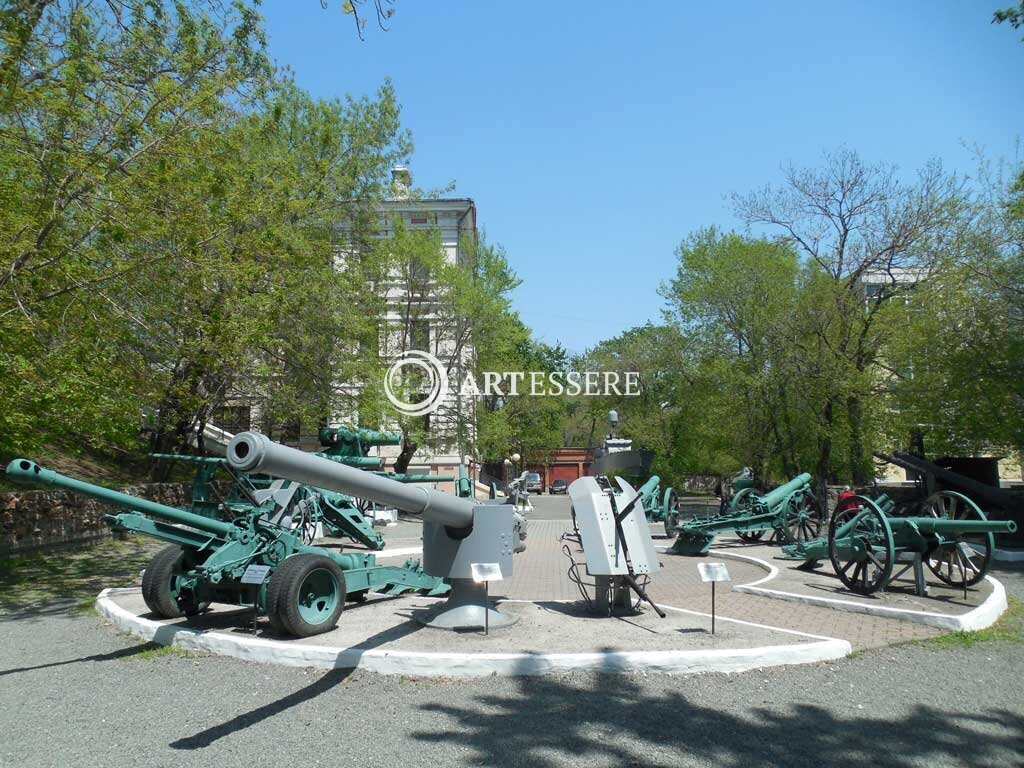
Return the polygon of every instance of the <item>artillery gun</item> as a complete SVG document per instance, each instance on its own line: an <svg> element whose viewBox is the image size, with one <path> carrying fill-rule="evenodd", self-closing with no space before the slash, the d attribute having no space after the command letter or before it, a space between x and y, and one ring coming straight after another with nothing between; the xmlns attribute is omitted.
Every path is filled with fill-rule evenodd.
<svg viewBox="0 0 1024 768"><path fill-rule="evenodd" d="M117 530L139 533L165 541L172 545L158 552L144 572L141 592L149 610L164 619L198 614L212 602L256 607L278 632L304 637L328 631L336 625L347 600L362 601L370 590L394 595L413 590L436 596L449 591L442 579L426 574L414 559L400 567L378 565L374 554L341 552L308 545L281 521L279 500L271 495L262 505L253 500L249 513L229 521L175 508L88 483L47 470L26 459L15 459L7 465L6 475L12 481L59 487L125 508L130 511L106 516L107 522ZM345 470L366 479L374 476L346 466ZM377 481L402 488L402 484L381 478Z"/></svg>
<svg viewBox="0 0 1024 768"><path fill-rule="evenodd" d="M922 595L927 593L923 572L923 563L940 580L951 586L965 590L983 579L989 570L996 533L1014 533L1017 529L1016 522L988 520L980 508L968 497L954 491L941 491L931 497L926 516L898 516L896 504L885 494L874 499L857 495L846 497L831 518L827 537L798 543L782 548L786 558L804 560L804 567L815 567L820 560L829 559L837 575L848 589L866 595L882 590L909 568L914 567L916 591ZM904 568L894 576L894 567L904 563Z"/></svg>
<svg viewBox="0 0 1024 768"><path fill-rule="evenodd" d="M482 565L500 572L503 579L512 576L512 554L525 548L525 520L517 516L511 504L462 498L416 485L406 485L391 478L357 470L323 457L310 454L275 443L264 435L246 431L234 437L227 449L228 464L236 471L263 473L324 489L364 498L421 516L423 520L423 568L426 573L446 579L451 588L447 603L419 615L416 619L429 626L452 629L475 628L486 624L494 628L511 625L516 620L490 607L485 585L475 579Z"/></svg>
<svg viewBox="0 0 1024 768"><path fill-rule="evenodd" d="M365 515L374 505L366 500L256 473L235 472L228 467L225 458L167 454L151 454L152 458L196 464L189 511L209 517L230 520L251 514L255 509L262 509L271 497L275 502L274 522L291 529L306 543L311 544L321 530L331 537L348 539L371 550L378 551L384 548L385 540ZM401 435L364 429L323 428L318 435L325 450L317 454L349 466L381 474L402 483L432 483L455 480L451 476L386 473L382 471L383 459L367 455L371 446L400 444ZM217 475L222 471L228 474L229 487L223 496L217 490Z"/></svg>
<svg viewBox="0 0 1024 768"><path fill-rule="evenodd" d="M673 487L668 487L662 490L659 477L655 474L637 489L644 513L649 523L660 522L664 525L666 535L671 536L679 523L678 506L678 497Z"/></svg>
<svg viewBox="0 0 1024 768"><path fill-rule="evenodd" d="M758 494L752 484L743 488L736 493L726 511L708 518L694 519L677 525L670 534L677 533L678 537L669 551L675 554L692 555L706 555L718 533L732 530L745 541L756 541L770 530L785 543L798 542L815 538L821 529L822 520L810 487L811 475L804 473L768 493Z"/></svg>

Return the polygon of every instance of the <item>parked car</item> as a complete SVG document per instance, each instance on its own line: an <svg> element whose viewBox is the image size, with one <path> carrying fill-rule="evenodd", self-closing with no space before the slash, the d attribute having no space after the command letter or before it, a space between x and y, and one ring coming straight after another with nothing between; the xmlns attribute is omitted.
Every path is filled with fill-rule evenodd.
<svg viewBox="0 0 1024 768"><path fill-rule="evenodd" d="M551 484L548 490L549 494L566 494L568 489L569 481L562 479L556 479Z"/></svg>
<svg viewBox="0 0 1024 768"><path fill-rule="evenodd" d="M539 494L543 492L543 484L540 474L535 472L527 473L525 485L527 493L534 493Z"/></svg>

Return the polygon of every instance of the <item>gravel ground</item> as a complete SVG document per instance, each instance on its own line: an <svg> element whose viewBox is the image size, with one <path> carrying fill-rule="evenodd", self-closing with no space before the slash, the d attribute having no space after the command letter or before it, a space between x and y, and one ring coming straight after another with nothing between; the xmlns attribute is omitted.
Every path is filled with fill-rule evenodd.
<svg viewBox="0 0 1024 768"><path fill-rule="evenodd" d="M1020 766L1024 760L1024 663L1019 640L909 645L866 652L840 662L741 674L682 677L578 674L538 678L491 678L473 681L428 680L262 666L224 658L191 655L141 644L93 617L74 617L55 608L28 616L0 618L0 766L232 766L297 765L509 766L760 765L809 766ZM1024 568L995 571L1017 598L1024 599Z"/></svg>

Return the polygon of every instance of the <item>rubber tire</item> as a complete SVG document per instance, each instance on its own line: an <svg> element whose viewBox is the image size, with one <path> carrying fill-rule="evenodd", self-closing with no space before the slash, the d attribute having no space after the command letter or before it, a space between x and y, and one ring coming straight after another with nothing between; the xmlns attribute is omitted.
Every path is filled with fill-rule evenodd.
<svg viewBox="0 0 1024 768"><path fill-rule="evenodd" d="M330 631L336 626L344 607L346 593L344 573L338 564L326 556L303 553L286 558L271 575L268 586L267 613L275 630L279 623L284 632L296 637L304 638ZM337 583L339 595L336 608L328 620L315 625L310 624L303 619L298 608L298 587L310 572L318 569L327 570L333 575Z"/></svg>
<svg viewBox="0 0 1024 768"><path fill-rule="evenodd" d="M176 545L171 545L159 551L150 562L144 572L142 582L142 596L149 610L162 618L181 618L183 614L170 590L170 581L173 575L180 570L179 566L184 554L182 548Z"/></svg>

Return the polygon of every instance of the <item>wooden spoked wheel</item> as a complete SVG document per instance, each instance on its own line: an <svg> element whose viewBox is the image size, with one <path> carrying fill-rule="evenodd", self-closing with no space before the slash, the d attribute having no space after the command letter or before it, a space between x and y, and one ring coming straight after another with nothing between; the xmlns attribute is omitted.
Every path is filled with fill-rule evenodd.
<svg viewBox="0 0 1024 768"><path fill-rule="evenodd" d="M748 487L740 490L734 495L729 504L727 514L731 516L738 516L751 511L757 494L753 487ZM766 532L764 529L756 530L735 529L735 533L741 540L747 543L754 543L762 539Z"/></svg>
<svg viewBox="0 0 1024 768"><path fill-rule="evenodd" d="M798 492L787 499L784 521L784 532L788 540L786 543L802 543L819 537L822 526L822 517L814 496L808 491Z"/></svg>
<svg viewBox="0 0 1024 768"><path fill-rule="evenodd" d="M988 571L994 547L994 538L992 532L982 533L959 534L955 536L944 537L943 544L928 554L927 563L933 574L942 581L952 586L962 589L975 584L982 580ZM983 512L969 497L952 491L941 491L929 497L923 504L928 513L940 519L959 520L987 520Z"/></svg>
<svg viewBox="0 0 1024 768"><path fill-rule="evenodd" d="M884 588L891 578L895 559L893 535L885 515L872 500L865 497L856 496L847 500L847 504L833 515L829 525L828 542L830 560L836 573L849 590L867 595Z"/></svg>

